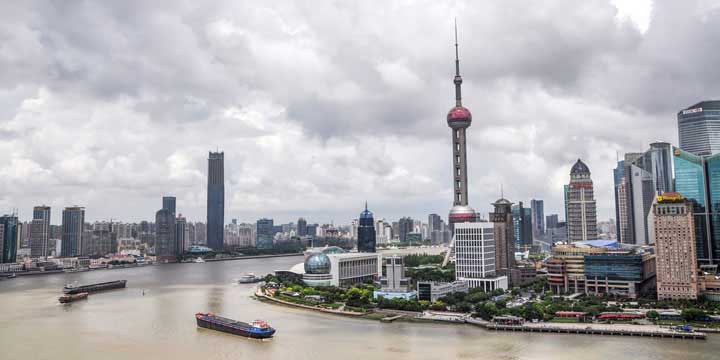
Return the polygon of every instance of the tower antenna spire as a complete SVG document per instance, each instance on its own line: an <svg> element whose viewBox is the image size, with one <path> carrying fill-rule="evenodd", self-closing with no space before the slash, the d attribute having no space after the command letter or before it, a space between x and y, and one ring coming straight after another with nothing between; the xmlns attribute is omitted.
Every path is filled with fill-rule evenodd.
<svg viewBox="0 0 720 360"><path fill-rule="evenodd" d="M461 97L461 89L462 79L460 74L459 65L459 51L457 29L457 19L455 18L454 28L455 34L455 51L456 57L455 61L456 73L454 79L456 98L456 106L462 106Z"/></svg>
<svg viewBox="0 0 720 360"><path fill-rule="evenodd" d="M501 189L500 189L501 191L501 199L504 199L504 197L503 184L500 185Z"/></svg>

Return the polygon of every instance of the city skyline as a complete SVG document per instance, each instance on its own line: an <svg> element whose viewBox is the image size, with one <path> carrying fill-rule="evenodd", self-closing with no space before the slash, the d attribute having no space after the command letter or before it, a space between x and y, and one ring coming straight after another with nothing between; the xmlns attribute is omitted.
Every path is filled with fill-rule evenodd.
<svg viewBox="0 0 720 360"><path fill-rule="evenodd" d="M118 219L129 222L153 219L159 195L174 194L184 215L191 221L205 219L205 152L220 147L226 154L226 217L249 222L268 216L285 223L303 216L319 223L349 223L365 199L372 201L376 216L395 219L405 216L422 219L430 213L446 214L452 189L447 167L447 127L437 116L447 110L444 100L453 85L446 80L453 70L446 57L452 50L452 19L460 13L463 73L467 77L465 104L476 112L475 125L468 135L468 153L476 154L469 164L469 203L485 216L503 184L509 201L545 200L545 212L563 214L562 185L573 160L581 156L594 171L599 219L614 218L612 170L616 154L640 150L659 138L677 146L676 113L719 91L710 74L704 83L693 76L704 64L665 62L660 41L678 52L689 48L700 33L709 38L716 34L713 20L701 23L671 15L678 12L678 4L653 4L652 17L608 4L594 3L593 18L585 19L578 3L555 5L573 15L567 28L557 28L552 10L539 15L532 9L513 11L495 6L439 3L425 9L401 7L382 16L372 6L351 5L358 18L357 31L376 40L372 46L352 42L353 32L328 14L337 9L321 4L313 15L302 15L288 9L264 8L244 9L242 4L217 4L191 22L180 21L193 10L182 6L144 9L142 4L127 4L129 11L147 12L149 17L131 25L101 5L66 5L70 12L90 14L87 18L65 19L52 26L25 15L28 4L3 5L13 27L8 43L20 57L48 60L4 64L10 75L0 126L0 145L7 155L0 160L1 213L17 208L22 221L30 219L33 206L45 204L55 209L54 221L60 218L59 209L77 204L87 209L87 221ZM148 34L158 34L152 47L131 36L126 43L101 43L91 33L79 39L72 26L90 26L89 17L108 20L102 35L109 39L127 33L130 27L147 28L161 12L169 21ZM411 11L428 25L414 33L392 31L390 27L373 30L378 18ZM545 56L529 56L534 46L512 40L536 37L539 43L550 44L552 57L567 61L561 71ZM511 20L528 25L495 34L496 23ZM119 46L111 51L129 62L92 61L110 55L109 46ZM28 9L40 19L51 19L55 9ZM252 19L264 11L273 13L271 27ZM145 67L135 61L141 49L153 66ZM582 29L585 42L575 43L570 29ZM592 62L600 52L608 63L596 68ZM648 72L626 73L639 65L651 67ZM170 69L170 74L153 72L154 65ZM702 9L701 5L683 4L683 10ZM187 53L177 61L166 54ZM80 131L69 138L65 128ZM629 82L635 86L618 88L618 84ZM653 73L656 81L638 74ZM171 36L183 31L194 36ZM222 68L207 59L217 58ZM398 107L405 112L398 122ZM182 85L175 74L185 75Z"/></svg>

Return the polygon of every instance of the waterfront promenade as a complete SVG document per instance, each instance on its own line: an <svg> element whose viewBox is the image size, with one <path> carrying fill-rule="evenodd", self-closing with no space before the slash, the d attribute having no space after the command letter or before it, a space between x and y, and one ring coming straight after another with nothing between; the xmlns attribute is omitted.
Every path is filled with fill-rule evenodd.
<svg viewBox="0 0 720 360"><path fill-rule="evenodd" d="M503 325L476 318L472 318L470 314L462 313L434 311L425 311L421 313L383 309L378 309L370 312L385 315L381 320L388 322L404 319L460 324L471 324L492 331L531 332L557 334L600 335L650 337L697 340L706 340L706 334L702 332L685 332L673 330L672 328L655 325L614 324L580 323L561 323L543 322L533 323L529 322L521 325ZM358 317L366 315L366 313L362 313L331 309L295 303L275 298L265 293L259 286L254 293L259 298L280 304L338 315Z"/></svg>

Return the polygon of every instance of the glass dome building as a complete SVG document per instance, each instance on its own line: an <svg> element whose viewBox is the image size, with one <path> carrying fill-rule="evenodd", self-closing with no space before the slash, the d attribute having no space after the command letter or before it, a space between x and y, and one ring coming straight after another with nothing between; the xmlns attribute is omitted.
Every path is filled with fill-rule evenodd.
<svg viewBox="0 0 720 360"><path fill-rule="evenodd" d="M331 268L331 262L329 257L324 253L314 253L306 258L304 265L304 269L303 282L309 286L330 286L332 277L330 272Z"/></svg>
<svg viewBox="0 0 720 360"><path fill-rule="evenodd" d="M331 265L329 257L323 253L317 253L309 256L305 261L304 265L304 269L306 274L329 274Z"/></svg>

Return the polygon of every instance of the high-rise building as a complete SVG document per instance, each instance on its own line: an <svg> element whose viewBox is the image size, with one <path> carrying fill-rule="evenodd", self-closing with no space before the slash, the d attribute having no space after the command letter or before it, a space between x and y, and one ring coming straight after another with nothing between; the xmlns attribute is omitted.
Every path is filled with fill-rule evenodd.
<svg viewBox="0 0 720 360"><path fill-rule="evenodd" d="M222 251L224 247L223 239L224 231L224 152L210 152L208 160L208 180L207 203L207 246L217 251Z"/></svg>
<svg viewBox="0 0 720 360"><path fill-rule="evenodd" d="M176 254L180 255L186 251L189 247L189 236L187 222L186 218L179 214L175 220L175 248Z"/></svg>
<svg viewBox="0 0 720 360"><path fill-rule="evenodd" d="M614 169L616 220L618 238L621 243L643 245L649 244L649 231L648 216L656 193L674 191L672 172L672 150L670 144L665 142L650 143L650 149L642 153L627 153L622 161L618 162L618 166Z"/></svg>
<svg viewBox="0 0 720 360"><path fill-rule="evenodd" d="M308 235L307 230L307 221L303 218L302 217L298 219L297 226L297 235L302 237Z"/></svg>
<svg viewBox="0 0 720 360"><path fill-rule="evenodd" d="M368 211L366 202L365 206L365 210L360 214L357 232L357 246L358 252L376 252L376 239L374 218L372 212Z"/></svg>
<svg viewBox="0 0 720 360"><path fill-rule="evenodd" d="M412 219L408 217L404 217L398 220L398 237L400 242L407 242L407 234L413 232L413 228L414 228Z"/></svg>
<svg viewBox="0 0 720 360"><path fill-rule="evenodd" d="M12 263L16 262L17 258L18 225L18 219L16 215L5 215L0 217L0 226L2 234L0 237L0 263Z"/></svg>
<svg viewBox="0 0 720 360"><path fill-rule="evenodd" d="M531 199L531 211L532 233L533 239L537 239L542 237L545 233L544 212L544 204L543 200Z"/></svg>
<svg viewBox="0 0 720 360"><path fill-rule="evenodd" d="M708 156L698 156L678 148L674 148L675 187L677 192L693 205L693 210L696 244L697 260L702 264L720 264L720 154Z"/></svg>
<svg viewBox="0 0 720 360"><path fill-rule="evenodd" d="M70 257L82 255L83 245L84 219L85 211L84 207L75 206L71 207L66 207L62 213L62 245L61 256L66 257Z"/></svg>
<svg viewBox="0 0 720 360"><path fill-rule="evenodd" d="M436 230L438 231L442 230L442 219L438 214L432 213L434 214L429 214L428 219L428 227L429 227L428 231L431 233Z"/></svg>
<svg viewBox="0 0 720 360"><path fill-rule="evenodd" d="M470 223L456 223L453 242L454 246L456 279L467 282L470 288L480 288L488 292L499 288L507 290L508 286L508 280L507 276L497 276L496 272L495 253L494 224L487 222L472 222Z"/></svg>
<svg viewBox="0 0 720 360"><path fill-rule="evenodd" d="M494 207L494 212L490 214L490 220L494 225L493 229L495 244L495 263L497 273L501 275L509 275L509 270L513 268L514 264L515 241L514 234L514 228L512 208L512 204L508 199L500 198L492 204Z"/></svg>
<svg viewBox="0 0 720 360"><path fill-rule="evenodd" d="M557 214L550 214L552 215L547 215L546 218L545 223L546 221L546 229L557 228L558 226L559 221L558 216Z"/></svg>
<svg viewBox="0 0 720 360"><path fill-rule="evenodd" d="M176 215L176 197L172 196L164 196L162 199L162 207L163 209L167 209L171 211L173 215Z"/></svg>
<svg viewBox="0 0 720 360"><path fill-rule="evenodd" d="M30 226L30 235L31 257L45 257L49 256L50 252L49 246L50 232L51 208L43 205L34 207L33 212L33 219Z"/></svg>
<svg viewBox="0 0 720 360"><path fill-rule="evenodd" d="M455 51L456 55L455 64L456 73L453 80L455 87L455 106L447 113L447 123L452 130L453 168L453 179L454 199L453 206L449 214L449 222L451 230L456 223L468 222L475 221L476 217L475 211L468 204L468 187L467 164L466 135L466 130L471 124L472 120L472 116L469 110L462 106L461 88L462 80L459 68L459 58L457 36L457 27L455 30Z"/></svg>
<svg viewBox="0 0 720 360"><path fill-rule="evenodd" d="M170 209L163 208L156 212L156 219L155 226L156 232L155 253L159 260L170 260L175 259L177 255L176 236L176 220L175 216Z"/></svg>
<svg viewBox="0 0 720 360"><path fill-rule="evenodd" d="M524 251L532 246L533 242L532 233L532 214L531 209L523 206L523 202L521 201L516 205L512 205L512 212L513 228L515 244L515 251Z"/></svg>
<svg viewBox="0 0 720 360"><path fill-rule="evenodd" d="M272 249L274 242L274 223L273 219L258 219L256 225L256 247L259 249Z"/></svg>
<svg viewBox="0 0 720 360"><path fill-rule="evenodd" d="M579 158L571 169L570 176L570 183L568 184L566 208L567 213L568 239L569 242L592 240L597 238L596 204L593 192L593 183L590 176L591 174L589 168Z"/></svg>
<svg viewBox="0 0 720 360"><path fill-rule="evenodd" d="M404 258L395 254L386 258L382 259L385 264L385 275L381 279L381 288L383 292L389 292L394 293L407 292L410 284L410 279L405 276Z"/></svg>
<svg viewBox="0 0 720 360"><path fill-rule="evenodd" d="M697 263L694 232L693 205L682 197L679 193L666 192L656 198L651 213L652 233L656 247L657 291L658 300L669 299L675 300L684 299L696 299L698 294L697 273Z"/></svg>
<svg viewBox="0 0 720 360"><path fill-rule="evenodd" d="M698 156L704 156L717 154L720 150L720 101L702 101L678 112L677 116L678 121L679 144L681 149Z"/></svg>

